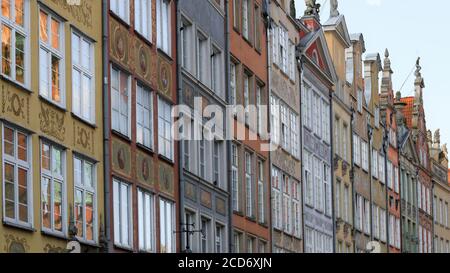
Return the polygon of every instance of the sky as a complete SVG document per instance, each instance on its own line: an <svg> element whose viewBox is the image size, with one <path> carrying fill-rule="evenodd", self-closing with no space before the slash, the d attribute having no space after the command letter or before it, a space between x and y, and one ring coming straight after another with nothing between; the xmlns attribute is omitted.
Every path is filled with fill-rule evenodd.
<svg viewBox="0 0 450 273"><path fill-rule="evenodd" d="M415 65L417 57L421 56L422 75L425 81L424 98L427 128L433 132L437 129L441 128L441 144L450 143L450 72L448 68L450 63L449 49L450 45L450 36L448 30L450 26L450 1L446 0L425 1L421 0L340 0L338 11L345 16L349 33L363 33L366 47L366 53L380 53L382 60L384 59L384 52L387 47L389 49L392 69L394 73L393 78L394 92L399 91L406 79L407 80L401 91L402 96L414 96L414 73L407 79ZM329 17L329 0L317 0L322 6L321 13L321 22L324 23ZM297 17L303 15L305 8L305 0L296 0Z"/></svg>

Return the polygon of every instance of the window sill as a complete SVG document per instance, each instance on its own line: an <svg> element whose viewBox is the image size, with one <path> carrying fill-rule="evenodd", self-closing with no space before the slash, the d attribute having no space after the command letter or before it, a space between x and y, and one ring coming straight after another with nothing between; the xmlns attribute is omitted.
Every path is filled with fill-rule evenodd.
<svg viewBox="0 0 450 273"><path fill-rule="evenodd" d="M112 11L110 9L109 15L120 22L123 25L128 29L130 28L130 24L131 23L127 22L118 15Z"/></svg>
<svg viewBox="0 0 450 273"><path fill-rule="evenodd" d="M153 149L142 144L137 142L136 145L139 149L144 150L144 151L153 155L154 153Z"/></svg>
<svg viewBox="0 0 450 273"><path fill-rule="evenodd" d="M134 32L137 37L141 39L140 40L144 41L144 43L151 47L153 46L153 44L151 40L154 37L150 37L150 39L146 37L138 31L139 30L134 29Z"/></svg>
<svg viewBox="0 0 450 273"><path fill-rule="evenodd" d="M56 103L46 98L39 94L39 98L42 99L40 100L48 104L57 108L65 113L66 111L67 113L67 109L63 106L59 105Z"/></svg>
<svg viewBox="0 0 450 273"><path fill-rule="evenodd" d="M245 216L246 220L251 221L249 222L257 223L256 218L257 217L251 216L246 216L246 218Z"/></svg>
<svg viewBox="0 0 450 273"><path fill-rule="evenodd" d="M158 154L158 157L159 159L164 161L172 166L176 165L175 164L174 160L166 157L164 155Z"/></svg>
<svg viewBox="0 0 450 273"><path fill-rule="evenodd" d="M100 248L100 245L97 243L92 241L88 241L78 237L76 237L76 240L81 244L92 247L99 248Z"/></svg>
<svg viewBox="0 0 450 273"><path fill-rule="evenodd" d="M71 114L73 118L92 128L94 129L98 128L96 124L89 121L83 118L72 112Z"/></svg>
<svg viewBox="0 0 450 273"><path fill-rule="evenodd" d="M129 143L130 145L132 141L131 141L130 137L127 136L113 129L111 131L113 135L114 135Z"/></svg>
<svg viewBox="0 0 450 273"><path fill-rule="evenodd" d="M119 245L115 243L114 242L114 247L121 250L128 252L134 252L133 248L130 246L125 246Z"/></svg>
<svg viewBox="0 0 450 273"><path fill-rule="evenodd" d="M31 226L26 225L22 224L14 223L8 220L4 219L3 221L3 225L11 227L20 229L25 231L32 232L36 232L37 230Z"/></svg>
<svg viewBox="0 0 450 273"><path fill-rule="evenodd" d="M244 216L243 212L239 211L233 210L233 213L238 216L243 217L244 217Z"/></svg>
<svg viewBox="0 0 450 273"><path fill-rule="evenodd" d="M173 58L169 55L170 54L166 52L162 49L158 47L157 51L167 59L172 62L173 60Z"/></svg>
<svg viewBox="0 0 450 273"><path fill-rule="evenodd" d="M42 234L46 236L53 237L65 240L70 240L69 237L62 233L57 232L43 229L41 230L41 234Z"/></svg>
<svg viewBox="0 0 450 273"><path fill-rule="evenodd" d="M33 91L21 84L20 84L13 80L2 74L0 74L0 79L9 83L15 86L15 87L25 91L29 93L33 93Z"/></svg>

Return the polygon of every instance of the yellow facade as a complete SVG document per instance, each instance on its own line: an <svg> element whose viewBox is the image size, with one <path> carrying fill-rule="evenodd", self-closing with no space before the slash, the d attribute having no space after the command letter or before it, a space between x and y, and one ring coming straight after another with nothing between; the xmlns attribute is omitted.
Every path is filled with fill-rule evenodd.
<svg viewBox="0 0 450 273"><path fill-rule="evenodd" d="M2 64L0 117L2 121L2 132L7 134L2 139L1 153L3 165L0 169L3 179L1 190L3 198L0 204L3 222L0 226L0 252L59 252L64 250L71 237L70 229L74 226L74 212L81 211L86 216L78 226L82 228L84 234L76 239L82 242L81 251L97 251L100 241L104 202L103 191L102 98L102 42L101 1L81 0L79 4L68 4L72 1L52 0L24 0L24 27L18 26L14 33L22 33L25 37L25 84L20 84L20 68L12 69L19 77L8 79L5 75L11 68L3 62ZM72 57L72 35L73 31L89 43L86 51L79 49L81 53L90 53L79 60L91 60L87 74L82 81L86 83L85 88L79 88L81 94L90 94L91 104L86 103L86 97L82 95L76 101L72 101L73 91L72 72L74 63ZM21 21L19 8L10 6L12 19L8 21L8 7L2 6L2 39L5 43L5 27ZM52 173L50 199L41 193L44 183L42 167L46 168L47 164L58 169ZM84 201L75 206L75 175L83 185L93 184L93 202L89 202L90 190L86 190L88 186L81 186ZM42 33L47 33L50 43L60 50L53 57L45 58ZM26 150L26 163L20 162L16 164L13 184L6 182L11 168L8 160L20 157L24 159ZM11 144L5 141L11 131L9 128L16 130L15 140L21 141L13 145L16 149L15 158L8 155ZM42 146L43 142L53 147L50 153L52 160L42 160ZM74 156L82 160L83 176L74 174ZM46 99L43 91L44 81L49 80L52 91L51 100ZM45 231L43 217L49 213L52 231ZM80 110L79 115L74 113L74 104L82 109L89 104L91 110ZM44 61L51 59L53 71L49 73ZM83 121L83 113L90 113L90 122ZM17 45L14 52L19 56L21 47ZM26 191L18 182L27 182ZM91 204L93 205L93 218L89 217ZM20 164L28 168L25 176ZM25 135L28 141L27 147L23 147ZM48 23L44 24L40 18L46 18ZM6 201L8 194L14 201ZM58 80L60 91L55 91ZM63 185L59 196L58 185ZM62 101L58 106L52 101ZM61 183L55 173L60 173ZM12 1L11 6L21 2ZM60 74L54 73L58 66ZM89 170L89 164L93 164L93 168ZM93 228L88 224L93 220ZM20 194L28 191L28 195ZM10 62L15 63L13 57ZM62 232L57 231L62 227Z"/></svg>

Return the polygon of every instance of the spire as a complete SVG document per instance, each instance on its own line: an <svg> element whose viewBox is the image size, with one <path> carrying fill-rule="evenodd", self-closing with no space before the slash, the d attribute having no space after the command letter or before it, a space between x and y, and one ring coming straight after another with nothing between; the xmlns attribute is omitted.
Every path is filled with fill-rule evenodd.
<svg viewBox="0 0 450 273"><path fill-rule="evenodd" d="M384 68L383 70L388 72L393 73L393 71L391 69L391 64L390 57L389 59L390 54L387 48L385 50Z"/></svg>

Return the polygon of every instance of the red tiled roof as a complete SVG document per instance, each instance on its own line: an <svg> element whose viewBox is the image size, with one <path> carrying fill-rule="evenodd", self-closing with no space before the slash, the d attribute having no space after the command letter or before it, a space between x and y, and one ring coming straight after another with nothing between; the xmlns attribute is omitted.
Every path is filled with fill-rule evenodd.
<svg viewBox="0 0 450 273"><path fill-rule="evenodd" d="M403 97L405 98L401 98L401 102L405 103L406 104L402 111L405 118L406 118L407 124L407 125L410 129L412 125L412 118L414 102L414 97Z"/></svg>

